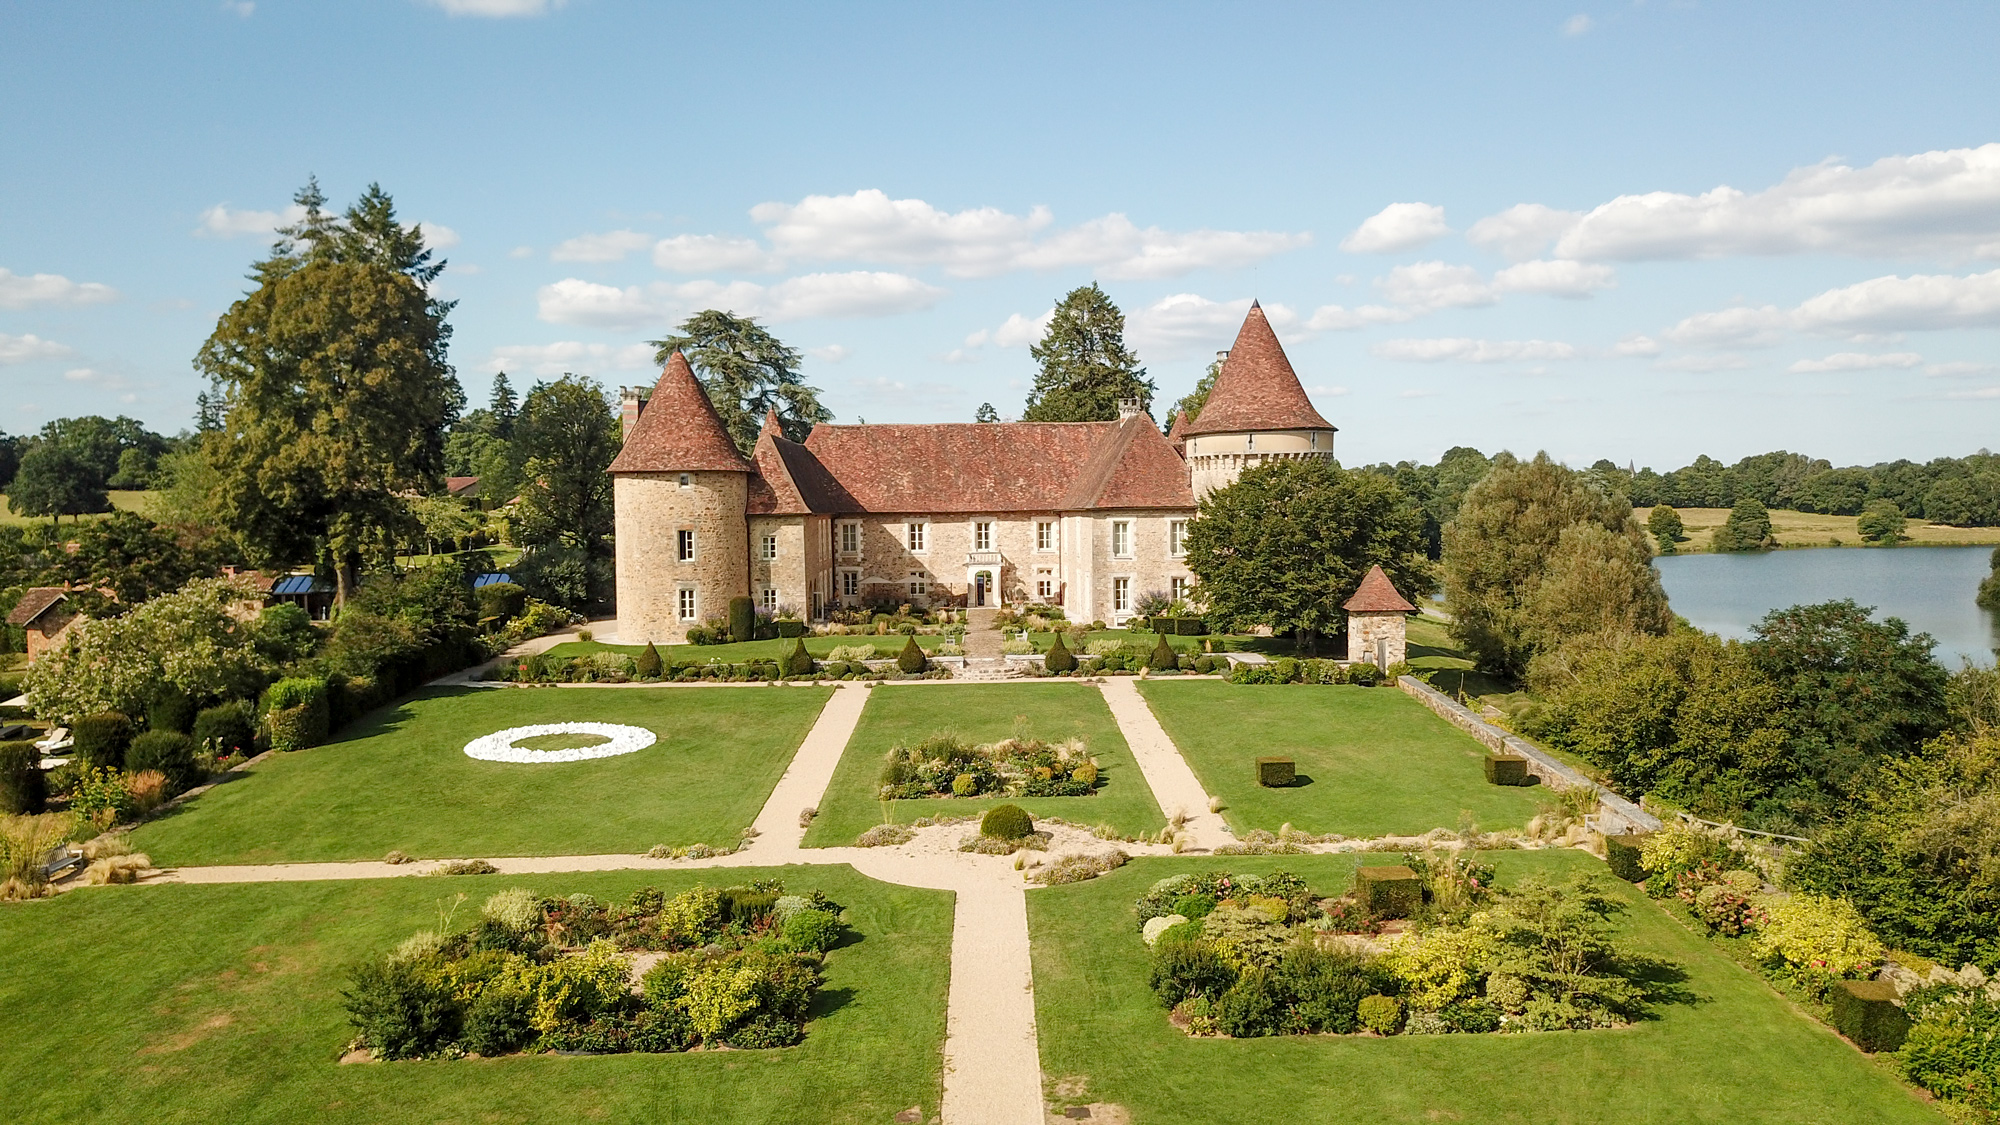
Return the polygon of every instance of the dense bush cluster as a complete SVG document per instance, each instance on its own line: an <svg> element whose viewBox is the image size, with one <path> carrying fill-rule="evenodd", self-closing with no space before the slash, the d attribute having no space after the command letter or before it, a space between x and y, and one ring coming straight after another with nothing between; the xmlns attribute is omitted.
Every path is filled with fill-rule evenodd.
<svg viewBox="0 0 2000 1125"><path fill-rule="evenodd" d="M1619 1026L1646 1014L1649 990L1635 978L1646 965L1617 949L1609 935L1609 919L1623 907L1588 877L1554 885L1533 877L1504 892L1492 889L1492 869L1449 852L1404 857L1424 882L1424 903L1412 932L1386 949L1371 937L1377 923L1350 898L1320 898L1296 876L1279 871L1262 877L1215 872L1179 874L1157 882L1135 905L1142 937L1153 949L1148 985L1176 1023L1193 1035L1251 1036L1359 1032L1425 1034Z"/></svg>
<svg viewBox="0 0 2000 1125"><path fill-rule="evenodd" d="M880 777L879 797L884 800L935 797L987 797L998 795L1031 797L1092 795L1100 783L1100 767L1079 737L1053 743L1032 737L1024 729L1011 738L975 746L948 732L935 734L913 745L899 743L888 750Z"/></svg>
<svg viewBox="0 0 2000 1125"><path fill-rule="evenodd" d="M747 682L812 679L853 681L905 678L950 679L950 670L934 665L912 674L893 666L872 667L866 662L884 659L870 646L845 646L835 649L828 660L814 661L801 644L781 659L756 659L733 663L719 660L668 662L651 646L636 657L608 649L574 656L534 654L501 664L494 674L501 680L520 683Z"/></svg>
<svg viewBox="0 0 2000 1125"><path fill-rule="evenodd" d="M1385 671L1365 662L1348 663L1329 659L1300 659L1281 657L1262 664L1238 664L1229 670L1229 682L1237 684L1269 685L1297 683L1331 685L1345 684L1368 687L1386 683L1393 684L1398 676L1413 674L1410 666L1404 662L1393 664Z"/></svg>
<svg viewBox="0 0 2000 1125"><path fill-rule="evenodd" d="M519 888L492 895L473 928L453 933L419 932L390 953L357 966L343 995L360 1045L387 1059L556 1051L586 1053L675 1052L706 1045L749 1049L789 1046L802 1040L826 955L844 935L841 907L818 892L791 896L774 880L718 890L698 885L669 899L656 889L639 890L626 903L606 905L586 894L546 899ZM632 952L665 953L635 980Z"/></svg>
<svg viewBox="0 0 2000 1125"><path fill-rule="evenodd" d="M1988 1120L2000 1115L2000 990L1989 982L1982 985L1938 984L1915 989L1904 996L1904 1010L1911 1024L1896 1056L1904 1074L1913 1082L1942 1099L1968 1107Z"/></svg>

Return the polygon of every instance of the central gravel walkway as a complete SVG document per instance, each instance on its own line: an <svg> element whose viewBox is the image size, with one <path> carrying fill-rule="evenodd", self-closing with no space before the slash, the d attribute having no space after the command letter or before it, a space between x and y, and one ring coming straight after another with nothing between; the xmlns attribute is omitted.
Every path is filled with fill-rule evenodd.
<svg viewBox="0 0 2000 1125"><path fill-rule="evenodd" d="M804 849L800 813L819 804L866 705L869 691L856 684L838 686L754 822L755 834L749 844L730 855L695 861L612 855L487 858L501 873L517 875L628 869L676 870L797 864L848 864L869 877L892 883L951 891L956 894L944 1062L942 1121L949 1125L1041 1125L1046 1121L1035 1015L1030 940L1023 880L1010 859L950 851L949 829L926 830L927 846L866 849L849 847ZM1184 808L1196 848L1205 849L1233 840L1217 815L1207 812L1207 796L1129 679L1113 678L1101 690L1160 805L1169 814ZM203 884L401 877L425 874L434 863L349 862L178 868L144 881Z"/></svg>

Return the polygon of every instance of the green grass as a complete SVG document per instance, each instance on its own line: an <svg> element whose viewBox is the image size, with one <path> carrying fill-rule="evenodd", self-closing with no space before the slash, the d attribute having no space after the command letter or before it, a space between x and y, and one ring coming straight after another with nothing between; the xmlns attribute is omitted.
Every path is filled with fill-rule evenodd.
<svg viewBox="0 0 2000 1125"><path fill-rule="evenodd" d="M129 490L110 490L107 495L113 510L132 511L149 518L154 515L155 502L161 494L149 491ZM47 521L48 517L22 515L14 512L5 496L0 494L0 525L23 525ZM85 521L100 519L108 513L80 516ZM67 516L62 518L66 522L76 522L79 517Z"/></svg>
<svg viewBox="0 0 2000 1125"><path fill-rule="evenodd" d="M873 690L804 841L810 847L844 846L883 819L882 803L875 796L884 753L898 741L917 740L946 729L978 744L1012 736L1015 715L1027 715L1034 736L1055 740L1079 735L1102 767L1103 784L1093 796L1026 798L1013 800L1035 817L1056 816L1087 825L1107 823L1127 835L1156 831L1165 819L1099 691L1085 684L1034 683L890 687ZM1005 798L948 799L891 801L890 816L900 824L924 816L969 815L1006 802Z"/></svg>
<svg viewBox="0 0 2000 1125"><path fill-rule="evenodd" d="M1138 688L1209 793L1223 797L1225 819L1238 834L1252 828L1276 830L1288 822L1301 831L1362 836L1417 833L1458 824L1461 811L1470 811L1483 829L1521 826L1536 813L1544 795L1536 789L1488 785L1482 771L1485 748L1395 688L1305 685L1245 686L1213 681L1148 680ZM1256 783L1254 759L1261 756L1293 757L1304 784L1284 789L1264 788Z"/></svg>
<svg viewBox="0 0 2000 1125"><path fill-rule="evenodd" d="M1461 694L1476 697L1507 694L1515 690L1514 685L1503 679L1474 669L1474 662L1460 650L1449 634L1447 625L1438 619L1425 616L1408 617L1407 636L1408 641L1407 660L1417 670L1432 672L1429 682L1440 690L1455 697Z"/></svg>
<svg viewBox="0 0 2000 1125"><path fill-rule="evenodd" d="M1501 1035L1191 1039L1174 1030L1146 987L1147 952L1135 931L1132 903L1155 879L1194 867L1260 873L1280 868L1302 875L1316 891L1335 894L1350 885L1355 855L1182 860L1142 859L1099 879L1028 894L1041 1059L1050 1088L1066 1087L1060 1105L1104 1101L1122 1105L1143 1125L1263 1125L1267 1123L1516 1125L1593 1125L1614 1122L1790 1125L1928 1123L1943 1121L1891 1077L1885 1064L1870 1061L1628 888L1620 893L1633 904L1620 927L1630 948L1679 963L1695 1002L1660 1006L1657 1019L1619 1030ZM1603 867L1589 855L1567 851L1493 853L1503 883L1532 872Z"/></svg>
<svg viewBox="0 0 2000 1125"><path fill-rule="evenodd" d="M711 662L739 663L751 660L777 660L793 652L796 638L775 638L766 640L712 645L680 645L658 646L663 659L675 662ZM822 659L836 647L873 644L880 658L889 659L899 654L908 639L901 635L813 636L804 638L809 653ZM563 642L548 649L548 656L568 658L604 651L620 653L635 657L645 649L643 645L609 644L592 640ZM917 635L918 646L930 652L953 639L942 635Z"/></svg>
<svg viewBox="0 0 2000 1125"><path fill-rule="evenodd" d="M645 872L87 889L44 902L0 908L0 943L15 970L0 975L1 1113L9 1123L296 1123L373 1125L377 1123L667 1121L690 1125L817 1122L878 1125L912 1104L938 1112L953 896L876 882L843 866L691 872ZM437 927L440 908L461 890L471 897L454 914L455 926L469 925L486 895L517 885L549 896L583 891L613 902L648 884L674 893L699 880L714 886L782 876L792 890L822 889L846 906L856 936L829 957L825 990L803 1045L776 1050L337 1065L353 1034L339 997L349 963L381 953L415 930Z"/></svg>
<svg viewBox="0 0 2000 1125"><path fill-rule="evenodd" d="M658 844L731 846L756 815L831 693L824 688L632 688L445 689L427 692L361 721L333 744L272 758L135 832L134 845L161 864L186 865L377 859L393 848L416 857L634 853ZM522 764L474 760L461 752L466 741L507 727L564 721L599 721L644 726L660 736L654 745L629 755L570 763Z"/></svg>

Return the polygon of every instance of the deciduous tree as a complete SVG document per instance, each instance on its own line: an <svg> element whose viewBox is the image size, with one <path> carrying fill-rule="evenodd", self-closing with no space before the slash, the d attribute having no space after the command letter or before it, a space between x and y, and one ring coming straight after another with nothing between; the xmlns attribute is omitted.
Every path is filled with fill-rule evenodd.
<svg viewBox="0 0 2000 1125"><path fill-rule="evenodd" d="M1735 503L1725 524L1714 533L1711 542L1711 550L1717 552L1741 552L1772 549L1778 545L1772 532L1772 526L1765 504L1754 498L1745 498Z"/></svg>
<svg viewBox="0 0 2000 1125"><path fill-rule="evenodd" d="M1125 317L1108 296L1095 283L1070 291L1057 306L1041 341L1030 349L1040 368L1021 419L1041 423L1117 420L1121 401L1136 400L1148 411L1156 387L1123 342Z"/></svg>
<svg viewBox="0 0 2000 1125"><path fill-rule="evenodd" d="M67 445L38 441L23 457L8 491L8 502L16 515L47 516L54 522L64 515L74 516L109 511L111 506L102 481L86 459Z"/></svg>
<svg viewBox="0 0 2000 1125"><path fill-rule="evenodd" d="M1684 537L1684 525L1677 511L1669 505L1660 504L1654 506L1649 514L1647 525L1648 531L1654 537L1660 554L1673 554L1677 552L1677 545Z"/></svg>

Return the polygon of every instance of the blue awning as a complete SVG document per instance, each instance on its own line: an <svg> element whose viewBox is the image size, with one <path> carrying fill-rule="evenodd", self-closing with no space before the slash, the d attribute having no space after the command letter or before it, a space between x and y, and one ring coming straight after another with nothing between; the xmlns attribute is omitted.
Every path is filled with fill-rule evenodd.
<svg viewBox="0 0 2000 1125"><path fill-rule="evenodd" d="M472 582L475 589L491 585L513 583L510 574L504 573L487 573L476 576Z"/></svg>

